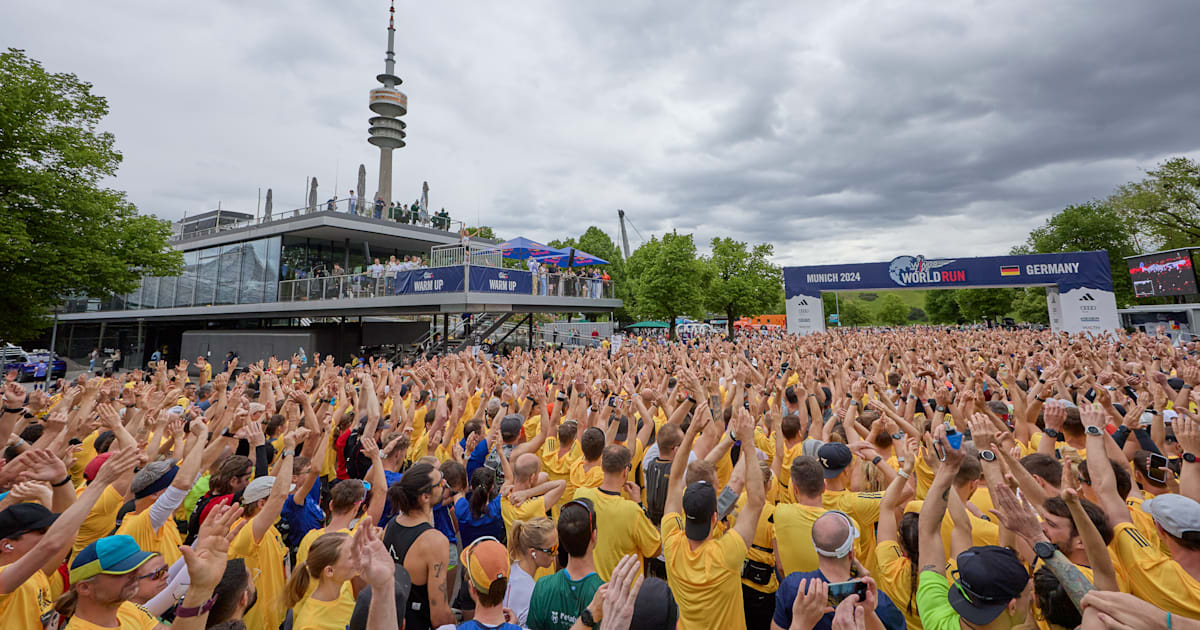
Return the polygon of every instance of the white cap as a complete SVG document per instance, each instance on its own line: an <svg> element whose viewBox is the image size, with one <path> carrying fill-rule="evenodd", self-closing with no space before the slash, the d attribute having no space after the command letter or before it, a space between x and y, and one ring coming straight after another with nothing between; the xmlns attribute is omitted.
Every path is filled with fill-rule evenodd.
<svg viewBox="0 0 1200 630"><path fill-rule="evenodd" d="M1190 498L1177 494L1164 494L1143 502L1141 508L1146 513L1151 515L1159 526L1173 536L1180 537L1189 532L1200 532L1200 503Z"/></svg>

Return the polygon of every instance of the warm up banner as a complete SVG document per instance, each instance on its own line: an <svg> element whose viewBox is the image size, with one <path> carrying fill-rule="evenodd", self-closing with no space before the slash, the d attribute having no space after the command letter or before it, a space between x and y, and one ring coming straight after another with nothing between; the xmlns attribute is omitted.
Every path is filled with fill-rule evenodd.
<svg viewBox="0 0 1200 630"><path fill-rule="evenodd" d="M966 258L929 259L922 256L899 256L888 262L783 268L788 332L806 334L826 330L821 292L905 289L938 289L1047 286L1051 330L1072 333L1088 332L1097 333L1120 329L1108 256L1104 250L1072 253Z"/></svg>
<svg viewBox="0 0 1200 630"><path fill-rule="evenodd" d="M464 291L465 276L463 267L444 267L413 270L399 273L396 278L397 287L395 293L407 295L434 293L459 292Z"/></svg>
<svg viewBox="0 0 1200 630"><path fill-rule="evenodd" d="M473 292L484 292L505 293L529 295L532 293L532 274L527 271L514 270L481 266L470 266L469 290Z"/></svg>

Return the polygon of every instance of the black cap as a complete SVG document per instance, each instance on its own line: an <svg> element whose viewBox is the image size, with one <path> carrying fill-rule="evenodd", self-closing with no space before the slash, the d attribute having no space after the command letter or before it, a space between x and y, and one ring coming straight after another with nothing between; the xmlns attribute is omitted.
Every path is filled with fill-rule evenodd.
<svg viewBox="0 0 1200 630"><path fill-rule="evenodd" d="M502 440L509 441L518 437L524 424L525 420L521 414L517 413L513 413L503 417L500 422L500 433Z"/></svg>
<svg viewBox="0 0 1200 630"><path fill-rule="evenodd" d="M849 448L844 444L837 442L828 442L819 447L817 451L817 457L824 469L824 479L830 479L837 477L852 461L852 454Z"/></svg>
<svg viewBox="0 0 1200 630"><path fill-rule="evenodd" d="M58 515L38 503L19 503L0 512L0 539L15 538L28 532L49 527L56 519Z"/></svg>
<svg viewBox="0 0 1200 630"><path fill-rule="evenodd" d="M1015 552L1008 548L990 545L973 547L957 555L957 568L952 575L956 584L949 590L949 603L962 618L974 625L985 625L996 619L1011 601L1021 594L1029 581L1029 573Z"/></svg>
<svg viewBox="0 0 1200 630"><path fill-rule="evenodd" d="M678 606L666 581L660 578L647 577L641 587L636 598L630 627L646 629L667 628L675 628L678 620Z"/></svg>
<svg viewBox="0 0 1200 630"><path fill-rule="evenodd" d="M711 529L712 517L717 511L717 497L716 492L712 485L705 481L697 481L687 486L682 497L682 504L686 519L685 526L685 533L688 538L695 541L702 541L708 538Z"/></svg>

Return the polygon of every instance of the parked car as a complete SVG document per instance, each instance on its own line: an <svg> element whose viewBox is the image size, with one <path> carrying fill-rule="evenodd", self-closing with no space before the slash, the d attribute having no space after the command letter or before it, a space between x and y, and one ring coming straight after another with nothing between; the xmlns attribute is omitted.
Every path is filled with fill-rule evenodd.
<svg viewBox="0 0 1200 630"><path fill-rule="evenodd" d="M45 361L52 378L65 377L67 372L66 362L49 351L44 349L40 349L28 352L18 346L6 342L0 349L0 363L5 374L12 370L16 370L18 374L18 380L23 381L33 380L37 371L38 363Z"/></svg>

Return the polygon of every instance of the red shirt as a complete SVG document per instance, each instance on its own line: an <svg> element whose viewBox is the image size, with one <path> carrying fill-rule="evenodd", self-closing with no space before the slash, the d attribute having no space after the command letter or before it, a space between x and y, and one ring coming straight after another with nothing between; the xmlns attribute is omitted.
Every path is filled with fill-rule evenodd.
<svg viewBox="0 0 1200 630"><path fill-rule="evenodd" d="M345 448L348 438L351 433L351 428L347 428L342 434L338 436L335 442L336 451L337 455L336 472L338 479L344 480L350 478L346 469Z"/></svg>

